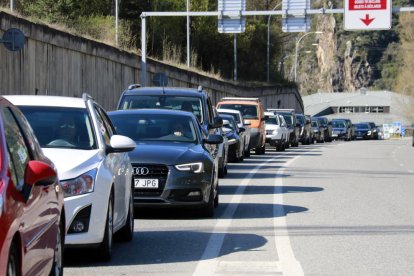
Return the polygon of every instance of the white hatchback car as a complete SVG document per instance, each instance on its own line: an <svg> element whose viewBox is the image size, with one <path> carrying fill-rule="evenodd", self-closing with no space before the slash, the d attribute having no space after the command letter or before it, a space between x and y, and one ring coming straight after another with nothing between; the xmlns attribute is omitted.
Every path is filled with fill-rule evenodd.
<svg viewBox="0 0 414 276"><path fill-rule="evenodd" d="M288 134L288 129L286 128L286 124L284 120L282 120L283 117L273 112L264 112L266 124L266 142L270 144L271 146L275 146L277 151L284 151L286 147Z"/></svg>
<svg viewBox="0 0 414 276"><path fill-rule="evenodd" d="M98 247L98 254L103 261L111 258L113 234L120 230L120 238L127 240L132 240L134 228L133 205L133 196L131 192L133 170L127 152L133 150L136 146L135 142L127 137L115 134L114 128L104 109L85 93L82 98L61 97L53 96L4 96L11 102L20 108L28 120L46 156L52 160L57 168L61 185L65 196L64 200L67 231L65 243L67 247L73 246Z"/></svg>

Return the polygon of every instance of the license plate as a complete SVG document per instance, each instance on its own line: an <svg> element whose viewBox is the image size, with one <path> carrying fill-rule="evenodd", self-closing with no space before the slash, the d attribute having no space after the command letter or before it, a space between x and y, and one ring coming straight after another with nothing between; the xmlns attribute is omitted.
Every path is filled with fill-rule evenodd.
<svg viewBox="0 0 414 276"><path fill-rule="evenodd" d="M148 188L150 189L155 188L155 189L159 187L159 183L158 179L136 179L134 180L135 188Z"/></svg>

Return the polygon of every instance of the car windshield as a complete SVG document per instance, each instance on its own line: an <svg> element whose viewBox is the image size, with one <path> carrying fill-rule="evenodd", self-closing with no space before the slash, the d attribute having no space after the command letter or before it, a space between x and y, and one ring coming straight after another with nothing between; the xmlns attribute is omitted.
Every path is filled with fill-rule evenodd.
<svg viewBox="0 0 414 276"><path fill-rule="evenodd" d="M335 128L345 128L346 126L344 121L332 121L332 127Z"/></svg>
<svg viewBox="0 0 414 276"><path fill-rule="evenodd" d="M285 120L287 125L290 126L294 125L293 124L293 116L289 114L282 114Z"/></svg>
<svg viewBox="0 0 414 276"><path fill-rule="evenodd" d="M369 125L367 124L357 124L355 125L357 130L369 130Z"/></svg>
<svg viewBox="0 0 414 276"><path fill-rule="evenodd" d="M266 124L278 125L278 121L277 121L276 117L272 116L267 116L265 120Z"/></svg>
<svg viewBox="0 0 414 276"><path fill-rule="evenodd" d="M169 114L158 114L154 113L148 114L136 114L127 113L123 114L110 114L111 121L115 127L118 134L127 136L137 142L144 141L159 141L172 142L193 143L197 143L197 136L194 124L190 117L186 116L173 115Z"/></svg>
<svg viewBox="0 0 414 276"><path fill-rule="evenodd" d="M238 114L232 113L223 112L219 112L219 114L228 115L232 116L234 119L236 123L240 123L241 122L240 120L240 116L239 118Z"/></svg>
<svg viewBox="0 0 414 276"><path fill-rule="evenodd" d="M240 111L245 119L257 119L258 117L258 112L257 107L256 105L238 104L221 104L219 107L219 109L232 109Z"/></svg>
<svg viewBox="0 0 414 276"><path fill-rule="evenodd" d="M28 120L42 148L65 148L89 150L97 148L95 136L90 117L86 109L82 108L54 107L44 106L18 106L22 111Z"/></svg>
<svg viewBox="0 0 414 276"><path fill-rule="evenodd" d="M312 121L311 123L312 127L318 127L318 125L316 121Z"/></svg>
<svg viewBox="0 0 414 276"><path fill-rule="evenodd" d="M203 122L203 112L201 99L197 97L183 96L161 95L128 95L123 98L119 109L123 110L130 109L166 109L179 110L191 112L195 115L200 122Z"/></svg>

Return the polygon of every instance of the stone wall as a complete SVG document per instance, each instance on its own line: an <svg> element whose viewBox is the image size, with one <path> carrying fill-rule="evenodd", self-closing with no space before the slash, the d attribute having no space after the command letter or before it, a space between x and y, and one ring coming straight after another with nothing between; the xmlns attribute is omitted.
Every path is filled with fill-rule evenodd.
<svg viewBox="0 0 414 276"><path fill-rule="evenodd" d="M17 28L23 31L26 37L26 42L23 49L19 52L10 52L0 45L0 91L1 95L14 94L29 94L69 96L81 96L85 91L93 97L108 110L114 109L121 93L130 83L140 83L140 56L129 52L123 51L105 44L66 33L41 24L34 23L17 17L4 12L0 12L0 36L9 28ZM201 85L208 91L215 103L225 96L254 97L260 97L266 107L294 108L299 112L303 112L303 102L297 89L293 86L289 87L280 85L265 86L243 85L229 81L218 80L198 73L182 69L153 60L147 59L148 80L154 73L163 72L169 77L169 86L184 87L197 87Z"/></svg>

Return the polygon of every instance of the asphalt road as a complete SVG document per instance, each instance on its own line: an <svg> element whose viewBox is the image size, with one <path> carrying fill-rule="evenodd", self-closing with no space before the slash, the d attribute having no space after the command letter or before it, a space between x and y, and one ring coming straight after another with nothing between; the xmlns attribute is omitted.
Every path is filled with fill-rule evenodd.
<svg viewBox="0 0 414 276"><path fill-rule="evenodd" d="M280 153L270 150L263 156L253 155L242 163L230 165L228 176L220 181L220 204L213 219L202 218L193 210L159 210L137 209L134 240L130 243L115 242L112 262L100 263L95 260L93 251L80 250L67 252L66 259L65 275L412 275L414 270L414 162L411 140L337 142L302 146Z"/></svg>

